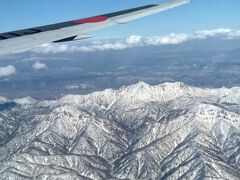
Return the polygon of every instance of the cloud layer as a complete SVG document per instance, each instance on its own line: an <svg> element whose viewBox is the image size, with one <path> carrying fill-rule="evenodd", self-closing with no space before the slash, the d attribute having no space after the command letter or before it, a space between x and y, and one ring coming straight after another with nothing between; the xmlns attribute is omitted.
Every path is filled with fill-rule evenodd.
<svg viewBox="0 0 240 180"><path fill-rule="evenodd" d="M120 50L133 47L137 47L155 45L153 46L173 45L180 44L188 41L195 40L211 38L234 39L239 39L240 37L240 30L235 30L222 28L218 28L220 29L198 31L193 34L188 34L184 33L180 34L172 33L167 35L150 37L145 38L138 35L133 35L124 40L119 40L112 42L100 42L88 45L80 45L58 44L46 44L38 48L34 49L34 52L39 53L51 53L74 52L93 52L97 51L116 50Z"/></svg>
<svg viewBox="0 0 240 180"><path fill-rule="evenodd" d="M33 70L36 70L47 69L47 68L46 64L38 62L35 62L32 67L35 69Z"/></svg>
<svg viewBox="0 0 240 180"><path fill-rule="evenodd" d="M0 77L7 77L12 75L16 73L16 70L14 66L12 65L7 65L9 66L1 67L0 68Z"/></svg>

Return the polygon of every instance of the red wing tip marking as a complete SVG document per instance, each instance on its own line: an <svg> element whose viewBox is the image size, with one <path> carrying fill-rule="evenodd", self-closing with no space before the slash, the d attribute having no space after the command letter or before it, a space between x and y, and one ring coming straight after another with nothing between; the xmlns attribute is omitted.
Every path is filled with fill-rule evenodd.
<svg viewBox="0 0 240 180"><path fill-rule="evenodd" d="M94 23L106 21L108 18L109 17L103 16L95 16L97 17L92 17L83 19L75 20L74 22L78 24L90 23Z"/></svg>

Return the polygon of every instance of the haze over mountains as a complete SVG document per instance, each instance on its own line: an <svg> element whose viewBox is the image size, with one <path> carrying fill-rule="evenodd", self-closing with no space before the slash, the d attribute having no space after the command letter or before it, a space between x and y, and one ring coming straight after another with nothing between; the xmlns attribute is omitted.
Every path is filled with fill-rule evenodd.
<svg viewBox="0 0 240 180"><path fill-rule="evenodd" d="M153 87L140 81L140 83L116 90L109 89L87 95L67 95L57 100L51 101L39 101L29 98L10 100L6 98L0 98L1 109L0 116L0 178L7 179L80 179L137 178L180 179L240 179L240 88L203 89L190 86L180 83L165 83Z"/></svg>
<svg viewBox="0 0 240 180"><path fill-rule="evenodd" d="M0 95L11 98L31 96L37 99L53 99L58 98L64 94L85 94L109 88L117 89L125 85L129 85L143 81L148 83L154 85L166 82L183 82L187 84L199 87L208 87L212 88L240 86L240 50L239 38L231 39L227 37L214 37L203 39L191 39L192 35L176 37L169 42L183 41L187 38L191 40L176 44L152 46L151 45L141 46L142 41L137 36L133 39L129 38L122 45L117 42L109 45L108 43L101 45L106 48L112 46L123 47L127 45L132 47L120 50L109 50L89 52L84 52L72 51L73 47L77 48L78 44L74 44L66 50L66 46L54 48L63 52L53 53L30 52L7 57L0 59L0 67L5 67L4 72L5 76L0 77ZM83 42L78 46L82 47L87 42ZM215 33L219 31L210 31L208 34Z"/></svg>

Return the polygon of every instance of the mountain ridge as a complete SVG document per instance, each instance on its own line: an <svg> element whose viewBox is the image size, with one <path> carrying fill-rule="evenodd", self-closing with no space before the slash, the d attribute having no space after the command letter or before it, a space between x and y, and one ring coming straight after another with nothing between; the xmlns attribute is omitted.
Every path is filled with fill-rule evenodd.
<svg viewBox="0 0 240 180"><path fill-rule="evenodd" d="M151 86L141 81L140 83L117 90L108 89L101 92L97 92L87 95L67 95L57 100L51 101L38 101L29 97L21 99L10 100L6 102L15 102L15 106L0 111L0 174L2 179L25 179L29 178L42 179L87 179L147 179L151 178L156 179L240 179L240 106L240 88L201 89L186 85L182 83L166 83L155 86Z"/></svg>

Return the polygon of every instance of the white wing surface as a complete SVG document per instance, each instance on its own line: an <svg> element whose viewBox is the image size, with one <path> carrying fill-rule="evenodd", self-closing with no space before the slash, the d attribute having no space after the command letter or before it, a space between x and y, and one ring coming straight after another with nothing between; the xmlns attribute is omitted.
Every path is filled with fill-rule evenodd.
<svg viewBox="0 0 240 180"><path fill-rule="evenodd" d="M157 13L189 3L192 0L173 0L160 4L154 4L140 7L117 12L87 18L70 21L45 26L41 26L32 28L15 31L3 33L0 33L0 55L5 55L21 51L28 50L35 47L46 43L55 42L62 42L78 40L87 38L92 37L87 34L92 31L111 26L118 24L126 23L130 21Z"/></svg>

